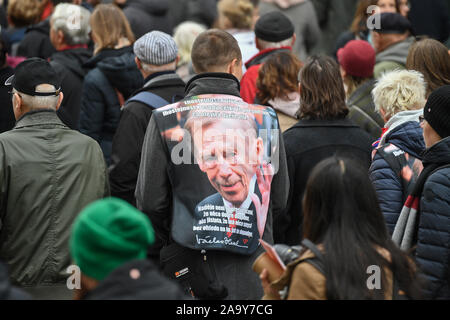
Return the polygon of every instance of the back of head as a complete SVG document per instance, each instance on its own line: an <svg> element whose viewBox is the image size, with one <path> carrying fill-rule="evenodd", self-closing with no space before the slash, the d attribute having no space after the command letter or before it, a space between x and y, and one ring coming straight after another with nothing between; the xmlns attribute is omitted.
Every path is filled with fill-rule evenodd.
<svg viewBox="0 0 450 320"><path fill-rule="evenodd" d="M346 117L349 111L346 105L346 97L343 82L340 73L339 67L335 60L329 57L323 56L312 56L306 62L299 74L299 82L301 86L300 95L301 106L299 116L302 119L320 119L325 120L341 119Z"/></svg>
<svg viewBox="0 0 450 320"><path fill-rule="evenodd" d="M135 38L128 21L121 9L112 4L98 4L90 17L90 22L93 39L95 43L95 54L106 48L114 48L122 38L127 39L130 43L134 42Z"/></svg>
<svg viewBox="0 0 450 320"><path fill-rule="evenodd" d="M435 90L440 87L446 85L450 85L450 60L447 48L439 41L432 39L423 39L415 42L411 47L407 59L406 68L410 70L415 70L421 72L424 76L427 86L427 97Z"/></svg>
<svg viewBox="0 0 450 320"><path fill-rule="evenodd" d="M416 277L413 263L408 260L407 256L396 247L388 234L383 215L379 206L376 192L370 180L366 169L357 162L345 158L333 157L322 161L314 168L308 180L303 203L304 221L304 237L324 247L324 265L326 281L326 293L328 299L383 299L393 291L385 291L388 287L386 269L394 271L402 289L411 297L418 294ZM368 267L374 265L379 266L381 274L381 290L372 290L367 287Z"/></svg>
<svg viewBox="0 0 450 320"><path fill-rule="evenodd" d="M152 244L154 240L154 234L150 221L145 215L129 204L122 200L114 198L106 198L92 203L85 208L79 215L75 221L73 227L70 242L70 248L72 257L76 265L78 265L82 273L89 277L98 281L102 280L118 267L127 262L137 259L143 259L146 257L148 246Z"/></svg>
<svg viewBox="0 0 450 320"><path fill-rule="evenodd" d="M384 112L384 118L388 119L400 112L404 111L421 109L424 107L426 100L426 84L423 75L417 71L399 70L395 70L384 74L377 82L372 92L376 110L380 113Z"/></svg>
<svg viewBox="0 0 450 320"><path fill-rule="evenodd" d="M191 57L194 69L196 73L216 72L224 70L228 64L232 62L235 59L242 62L242 55L238 44L235 38L227 32L216 29L211 29L200 34L195 40L192 48Z"/></svg>
<svg viewBox="0 0 450 320"><path fill-rule="evenodd" d="M222 29L251 29L252 27L254 8L253 4L248 0L220 0L217 5L219 16L219 24Z"/></svg>
<svg viewBox="0 0 450 320"><path fill-rule="evenodd" d="M257 82L257 96L261 104L265 104L270 100L276 98L280 98L288 101L288 95L298 91L298 74L303 64L292 52L286 51L281 51L270 56L270 58L260 67Z"/></svg>
<svg viewBox="0 0 450 320"><path fill-rule="evenodd" d="M150 72L156 71L171 70L175 70L175 62L177 58L178 50L177 46L173 38L169 35L160 31L151 31L144 35L135 42L133 48L135 55L141 62L143 68Z"/></svg>
<svg viewBox="0 0 450 320"><path fill-rule="evenodd" d="M61 31L64 35L64 40L67 45L89 44L90 39L89 34L90 30L89 19L91 14L88 10L81 6L65 3L61 3L56 6L51 17L51 22L52 28L56 31Z"/></svg>
<svg viewBox="0 0 450 320"><path fill-rule="evenodd" d="M42 8L41 1L37 0L10 0L8 4L7 13L8 16L15 28L20 28L25 27L39 22L40 16L42 12Z"/></svg>
<svg viewBox="0 0 450 320"><path fill-rule="evenodd" d="M180 61L179 62L180 65L187 63L191 61L191 53L193 44L198 35L207 30L204 26L198 23L190 21L187 21L180 24L175 28L174 32L174 36L173 36L179 50Z"/></svg>

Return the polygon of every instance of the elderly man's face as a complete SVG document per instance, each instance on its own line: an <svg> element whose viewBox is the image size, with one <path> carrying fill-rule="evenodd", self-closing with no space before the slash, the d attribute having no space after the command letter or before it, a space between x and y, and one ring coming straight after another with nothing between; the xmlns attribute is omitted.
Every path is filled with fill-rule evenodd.
<svg viewBox="0 0 450 320"><path fill-rule="evenodd" d="M244 202L248 195L251 180L262 161L262 139L256 137L256 133L254 129L243 130L242 121L236 120L219 120L194 132L194 142L196 150L196 157L201 170L206 173L212 185L224 199L238 207Z"/></svg>

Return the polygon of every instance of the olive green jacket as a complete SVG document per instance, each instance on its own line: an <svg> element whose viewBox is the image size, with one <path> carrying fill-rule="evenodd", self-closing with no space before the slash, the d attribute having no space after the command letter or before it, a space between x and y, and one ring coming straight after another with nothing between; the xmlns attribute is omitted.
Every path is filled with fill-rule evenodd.
<svg viewBox="0 0 450 320"><path fill-rule="evenodd" d="M98 143L89 137L70 129L61 122L54 111L50 110L31 111L20 118L13 129L0 135L0 259L8 265L12 282L23 287L52 286L58 284L64 286L68 275L65 270L71 263L68 243L73 221L80 211L90 202L109 195L109 187L103 155Z"/></svg>

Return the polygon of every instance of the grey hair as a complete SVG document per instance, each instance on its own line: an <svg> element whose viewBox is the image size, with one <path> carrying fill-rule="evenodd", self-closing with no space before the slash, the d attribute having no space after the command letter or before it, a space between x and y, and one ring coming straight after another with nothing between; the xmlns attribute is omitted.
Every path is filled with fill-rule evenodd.
<svg viewBox="0 0 450 320"><path fill-rule="evenodd" d="M372 94L375 106L375 110L380 113L381 108L388 118L402 111L422 109L425 105L426 101L426 83L422 74L419 72L412 70L395 70L383 74L377 82L372 92Z"/></svg>
<svg viewBox="0 0 450 320"><path fill-rule="evenodd" d="M61 3L56 6L51 18L52 28L56 31L62 31L64 35L65 41L68 45L72 45L85 44L89 43L90 39L89 35L90 31L90 26L89 21L91 13L83 7L77 5L65 3Z"/></svg>
<svg viewBox="0 0 450 320"><path fill-rule="evenodd" d="M57 104L58 104L59 96L33 96L20 92L13 88L13 92L19 94L22 100L23 105L31 110L45 109L49 109L56 110ZM44 84L36 86L36 92L55 92L56 88L52 85Z"/></svg>
<svg viewBox="0 0 450 320"><path fill-rule="evenodd" d="M289 46L292 46L293 37L292 37L290 38L289 38L280 42L269 42L262 40L258 38L258 42L260 47L260 50L273 49Z"/></svg>
<svg viewBox="0 0 450 320"><path fill-rule="evenodd" d="M164 65L159 66L153 65L148 64L141 61L141 66L143 70L147 73L151 74L152 73L164 71L174 71L176 68L176 60L174 60L174 61Z"/></svg>

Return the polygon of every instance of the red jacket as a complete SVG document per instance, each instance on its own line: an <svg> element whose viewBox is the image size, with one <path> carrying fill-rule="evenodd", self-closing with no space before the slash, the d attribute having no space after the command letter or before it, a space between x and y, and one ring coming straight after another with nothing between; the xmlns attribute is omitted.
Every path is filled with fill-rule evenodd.
<svg viewBox="0 0 450 320"><path fill-rule="evenodd" d="M244 101L250 104L253 104L255 100L257 91L257 87L256 87L260 66L274 53L279 52L282 50L292 50L292 47L283 47L279 48L274 48L266 49L261 51L250 59L249 61L245 63L247 70L242 79L240 83L241 88L240 91L241 96Z"/></svg>

